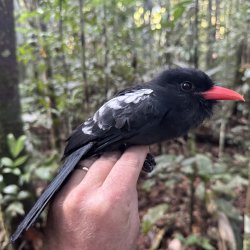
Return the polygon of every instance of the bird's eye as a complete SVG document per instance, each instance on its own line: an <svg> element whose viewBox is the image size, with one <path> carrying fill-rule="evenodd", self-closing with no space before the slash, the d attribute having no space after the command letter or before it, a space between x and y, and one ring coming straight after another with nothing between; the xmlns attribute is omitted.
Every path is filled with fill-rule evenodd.
<svg viewBox="0 0 250 250"><path fill-rule="evenodd" d="M190 82L184 82L182 83L181 84L181 89L184 91L188 92L192 91L194 87L192 83Z"/></svg>

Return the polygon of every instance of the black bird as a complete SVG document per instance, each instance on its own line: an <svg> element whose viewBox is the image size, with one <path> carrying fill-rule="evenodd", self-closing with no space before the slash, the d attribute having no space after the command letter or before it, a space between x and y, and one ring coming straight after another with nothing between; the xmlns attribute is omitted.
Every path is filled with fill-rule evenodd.
<svg viewBox="0 0 250 250"><path fill-rule="evenodd" d="M143 84L132 87L122 91L101 106L94 115L76 129L69 138L64 154L64 163L57 175L50 184L20 224L15 232L10 238L10 242L14 242L20 235L23 231L28 229L32 225L53 196L61 187L76 166L80 160L103 152L125 148L131 145L147 145L174 138L186 134L190 128L193 128L201 124L204 119L210 117L212 113L212 109L217 100L245 100L242 96L236 92L222 87L215 86L211 79L203 72L198 70L185 68L180 68L163 71L159 76L152 80Z"/></svg>

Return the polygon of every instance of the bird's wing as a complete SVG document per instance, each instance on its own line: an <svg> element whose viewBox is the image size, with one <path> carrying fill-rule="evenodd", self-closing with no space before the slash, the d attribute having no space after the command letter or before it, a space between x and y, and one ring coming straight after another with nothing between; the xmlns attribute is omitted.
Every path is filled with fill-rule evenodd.
<svg viewBox="0 0 250 250"><path fill-rule="evenodd" d="M94 141L103 148L104 143L108 145L118 141L132 136L145 126L155 122L155 118L159 117L159 102L157 99L153 89L145 87L146 88L135 89L124 91L107 102L97 110L93 117L88 119L88 120L76 129L69 139L65 151L66 156L78 148L90 141Z"/></svg>

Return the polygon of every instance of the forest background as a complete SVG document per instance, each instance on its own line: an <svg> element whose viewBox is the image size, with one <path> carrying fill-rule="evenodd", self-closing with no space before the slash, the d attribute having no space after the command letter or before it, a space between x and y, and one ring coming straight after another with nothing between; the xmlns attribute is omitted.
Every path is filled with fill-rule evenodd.
<svg viewBox="0 0 250 250"><path fill-rule="evenodd" d="M85 120L104 102L118 91L132 85L146 81L164 69L178 67L194 67L203 70L222 86L230 87L245 95L246 103L230 102L222 102L216 110L213 118L184 138L152 146L152 150L156 156L157 166L154 172L148 175L142 174L139 183L139 201L141 220L141 232L138 242L138 249L220 249L250 249L250 224L243 222L250 220L249 152L250 148L250 102L250 2L246 0L112 0L108 1L94 0L0 0L0 202L1 206L0 221L0 249L41 249L45 213L32 229L27 232L15 246L8 245L8 238L20 219L33 203L57 171L66 139L74 128Z"/></svg>

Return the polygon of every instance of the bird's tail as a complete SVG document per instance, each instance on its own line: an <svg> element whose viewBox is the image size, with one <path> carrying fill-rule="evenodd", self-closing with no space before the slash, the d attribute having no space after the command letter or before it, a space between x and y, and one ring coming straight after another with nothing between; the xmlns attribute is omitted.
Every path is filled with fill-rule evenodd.
<svg viewBox="0 0 250 250"><path fill-rule="evenodd" d="M61 186L65 180L73 170L82 157L86 155L92 147L94 143L88 143L88 144L80 148L67 157L64 163L56 177L53 180L48 186L47 188L42 194L35 204L28 213L23 220L19 225L14 233L10 238L10 243L12 243L19 238L19 237L24 230L28 230L30 226L34 223L37 218L41 213L50 200L56 192Z"/></svg>

